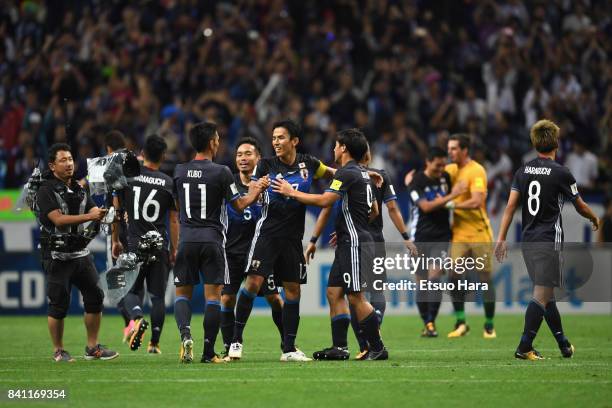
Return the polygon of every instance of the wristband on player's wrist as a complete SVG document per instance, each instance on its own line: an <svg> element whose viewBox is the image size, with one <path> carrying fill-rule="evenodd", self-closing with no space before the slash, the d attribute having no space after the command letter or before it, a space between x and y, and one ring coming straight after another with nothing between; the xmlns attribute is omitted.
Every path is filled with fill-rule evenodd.
<svg viewBox="0 0 612 408"><path fill-rule="evenodd" d="M456 205L454 201L450 200L452 201L448 201L445 205L445 208L450 209L454 209Z"/></svg>
<svg viewBox="0 0 612 408"><path fill-rule="evenodd" d="M315 244L317 243L318 237L314 236L313 235L310 239L310 243Z"/></svg>
<svg viewBox="0 0 612 408"><path fill-rule="evenodd" d="M409 240L409 236L407 232L404 231L401 235L404 240Z"/></svg>

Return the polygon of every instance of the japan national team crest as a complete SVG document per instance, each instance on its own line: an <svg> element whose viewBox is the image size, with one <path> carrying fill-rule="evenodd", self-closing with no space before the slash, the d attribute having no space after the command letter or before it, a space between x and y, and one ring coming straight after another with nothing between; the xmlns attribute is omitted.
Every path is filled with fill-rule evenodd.
<svg viewBox="0 0 612 408"><path fill-rule="evenodd" d="M298 166L300 169L300 173L301 177L305 180L309 179L308 178L309 173L305 163L304 162L300 162L298 165Z"/></svg>
<svg viewBox="0 0 612 408"><path fill-rule="evenodd" d="M441 184L441 189L445 196L447 194L448 190L448 186L445 178L441 178L440 180Z"/></svg>
<svg viewBox="0 0 612 408"><path fill-rule="evenodd" d="M261 262L260 260L252 260L251 265L251 270L255 272L259 269Z"/></svg>

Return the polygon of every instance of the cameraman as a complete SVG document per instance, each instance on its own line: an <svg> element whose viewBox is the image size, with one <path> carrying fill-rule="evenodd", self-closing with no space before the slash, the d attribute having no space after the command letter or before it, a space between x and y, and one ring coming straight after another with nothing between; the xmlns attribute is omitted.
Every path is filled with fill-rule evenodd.
<svg viewBox="0 0 612 408"><path fill-rule="evenodd" d="M48 325L54 348L54 361L59 362L71 362L75 360L63 348L64 319L68 311L72 285L76 286L82 294L85 312L84 320L87 333L87 344L84 357L87 360L109 360L117 357L118 353L108 349L98 343L98 335L102 314L104 294L97 284L98 275L89 251L86 247L90 240L85 234L85 230L94 222L101 220L106 214L106 210L97 207L87 192L73 179L74 163L68 144L58 143L50 147L48 154L51 177L43 182L38 191L36 202L40 211L41 237L41 244L43 259L43 268L47 275Z"/></svg>

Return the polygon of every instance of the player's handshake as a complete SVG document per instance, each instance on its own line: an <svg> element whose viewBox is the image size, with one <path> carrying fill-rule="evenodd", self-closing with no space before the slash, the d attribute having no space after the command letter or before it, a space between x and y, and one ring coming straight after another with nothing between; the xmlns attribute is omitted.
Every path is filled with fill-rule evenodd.
<svg viewBox="0 0 612 408"><path fill-rule="evenodd" d="M270 185L269 175L268 177L267 175L260 178L256 181L249 184L249 193L253 190L257 190L259 193L263 193Z"/></svg>

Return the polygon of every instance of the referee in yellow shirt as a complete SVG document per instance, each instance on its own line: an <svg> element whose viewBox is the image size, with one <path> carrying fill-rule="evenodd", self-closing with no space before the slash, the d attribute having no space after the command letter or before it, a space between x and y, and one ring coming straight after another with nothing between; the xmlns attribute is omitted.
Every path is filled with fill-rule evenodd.
<svg viewBox="0 0 612 408"><path fill-rule="evenodd" d="M446 165L446 170L450 176L452 185L464 180L469 189L450 203L450 207L454 208L453 215L451 257L456 260L463 257L481 258L484 268L477 268L481 283L488 283L488 290L483 292L485 316L485 321L483 337L487 339L496 338L493 321L495 312L495 292L491 281L492 269L492 252L493 233L486 209L487 185L487 176L484 167L470 157L471 138L465 134L455 134L450 137L448 143L448 153L451 164ZM456 290L451 294L456 317L455 329L448 334L449 339L464 336L469 330L466 320L464 307L466 291ZM455 270L450 275L452 281L456 282L466 274Z"/></svg>

